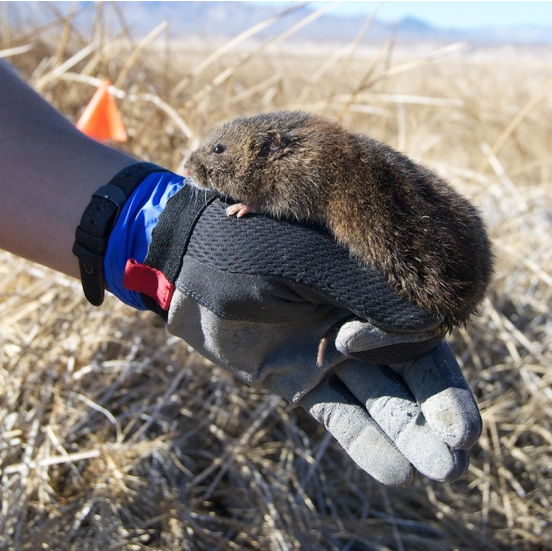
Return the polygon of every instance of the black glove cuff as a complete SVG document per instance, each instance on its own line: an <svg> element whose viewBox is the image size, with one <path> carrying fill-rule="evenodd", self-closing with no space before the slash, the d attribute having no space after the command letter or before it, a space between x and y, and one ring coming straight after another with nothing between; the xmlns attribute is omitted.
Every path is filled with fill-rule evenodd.
<svg viewBox="0 0 552 551"><path fill-rule="evenodd" d="M133 192L148 175L155 172L167 172L167 170L152 163L140 162L126 167L114 176L107 185L102 186L93 193L91 201L83 214L80 224L76 229L75 240L72 251L79 259L80 273L84 293L89 302L96 306L102 305L106 285L104 269L104 260L111 232L125 203Z"/></svg>
<svg viewBox="0 0 552 551"><path fill-rule="evenodd" d="M175 282L181 270L184 256L186 252L191 235L198 220L204 211L216 198L215 193L205 190L201 190L190 185L184 185L175 195L168 200L165 209L161 214L152 234L152 239L143 263L162 272L170 284ZM167 320L167 311L163 310L153 298L142 293L141 295L142 301L147 308L155 312Z"/></svg>

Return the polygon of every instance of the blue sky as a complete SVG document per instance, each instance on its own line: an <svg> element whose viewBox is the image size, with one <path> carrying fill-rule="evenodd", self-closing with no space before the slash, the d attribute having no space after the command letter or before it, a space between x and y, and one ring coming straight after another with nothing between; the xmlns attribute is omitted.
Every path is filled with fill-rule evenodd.
<svg viewBox="0 0 552 551"><path fill-rule="evenodd" d="M552 27L552 1L546 1L453 1L449 2L441 1L392 1L386 0L379 3L378 18L384 21L393 22L406 17L413 17L424 21L436 27L470 29L486 26L516 26L522 24L534 24ZM369 13L377 6L378 2L358 2L344 1L332 12L351 15ZM311 6L316 7L325 4L325 2L312 2Z"/></svg>

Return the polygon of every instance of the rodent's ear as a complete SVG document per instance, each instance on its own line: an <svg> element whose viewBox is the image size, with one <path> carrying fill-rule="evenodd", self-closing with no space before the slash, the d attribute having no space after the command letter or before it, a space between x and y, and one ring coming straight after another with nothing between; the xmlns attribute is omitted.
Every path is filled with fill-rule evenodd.
<svg viewBox="0 0 552 551"><path fill-rule="evenodd" d="M278 130L274 129L268 131L262 138L258 152L258 156L270 159L274 158L283 153L286 147L291 141L282 133Z"/></svg>

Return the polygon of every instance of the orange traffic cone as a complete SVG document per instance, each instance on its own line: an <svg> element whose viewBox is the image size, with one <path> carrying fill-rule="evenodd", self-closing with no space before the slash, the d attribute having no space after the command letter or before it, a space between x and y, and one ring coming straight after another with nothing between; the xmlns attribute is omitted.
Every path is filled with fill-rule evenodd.
<svg viewBox="0 0 552 551"><path fill-rule="evenodd" d="M127 141L127 134L115 101L108 90L111 82L105 81L99 85L97 90L90 102L85 109L76 125L78 129L88 136L100 141L105 141L109 139L116 141L123 142Z"/></svg>

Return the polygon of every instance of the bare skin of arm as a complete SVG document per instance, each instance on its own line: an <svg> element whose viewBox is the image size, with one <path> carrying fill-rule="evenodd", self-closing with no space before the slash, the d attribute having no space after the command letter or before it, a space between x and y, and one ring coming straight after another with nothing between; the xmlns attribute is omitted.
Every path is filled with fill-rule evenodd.
<svg viewBox="0 0 552 551"><path fill-rule="evenodd" d="M105 146L88 138L21 80L8 65L0 63L0 198L0 248L74 277L79 277L78 261L72 253L75 229L94 191L100 186L106 184L119 170L137 161L133 157Z"/></svg>

